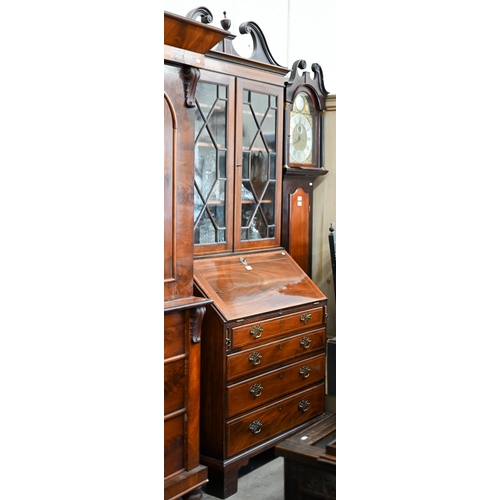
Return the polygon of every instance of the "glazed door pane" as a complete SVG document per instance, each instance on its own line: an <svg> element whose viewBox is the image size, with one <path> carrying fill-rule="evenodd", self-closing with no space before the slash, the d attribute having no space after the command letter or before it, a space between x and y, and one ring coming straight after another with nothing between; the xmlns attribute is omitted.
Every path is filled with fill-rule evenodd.
<svg viewBox="0 0 500 500"><path fill-rule="evenodd" d="M277 160L281 155L282 127L282 91L280 87L242 80L237 80L236 164L242 166L236 170L235 193L235 250L247 248L271 247L279 244L280 223L279 212L281 193L278 184L281 174L281 167Z"/></svg>
<svg viewBox="0 0 500 500"><path fill-rule="evenodd" d="M232 249L232 193L233 147L232 143L233 131L233 105L231 99L233 95L234 79L219 75L212 75L203 72L196 91L194 154L195 171L194 188L194 242L196 255L228 250Z"/></svg>

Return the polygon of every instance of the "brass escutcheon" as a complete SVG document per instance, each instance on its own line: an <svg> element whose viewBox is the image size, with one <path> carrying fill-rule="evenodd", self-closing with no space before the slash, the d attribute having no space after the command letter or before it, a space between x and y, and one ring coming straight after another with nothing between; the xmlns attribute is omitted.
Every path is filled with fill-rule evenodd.
<svg viewBox="0 0 500 500"><path fill-rule="evenodd" d="M311 371L311 369L309 366L305 365L299 370L299 374L303 376L304 379L308 377Z"/></svg>
<svg viewBox="0 0 500 500"><path fill-rule="evenodd" d="M252 385L250 389L250 393L252 393L255 397L259 397L262 393L263 389L263 386L259 383Z"/></svg>
<svg viewBox="0 0 500 500"><path fill-rule="evenodd" d="M253 434L257 434L260 433L263 425L261 421L259 420L255 420L249 425L249 429Z"/></svg>
<svg viewBox="0 0 500 500"><path fill-rule="evenodd" d="M260 352L254 352L248 357L249 361L256 365L260 364L261 358L262 360L262 354L261 356Z"/></svg>
<svg viewBox="0 0 500 500"><path fill-rule="evenodd" d="M300 321L301 321L305 324L310 320L312 319L312 314L308 313L307 313L300 315Z"/></svg>
<svg viewBox="0 0 500 500"><path fill-rule="evenodd" d="M312 341L311 340L309 337L305 337L300 340L300 345L306 349L308 349L310 346Z"/></svg>
<svg viewBox="0 0 500 500"><path fill-rule="evenodd" d="M298 406L299 408L302 412L306 412L308 409L310 405L310 402L306 399L302 399L304 400L301 400Z"/></svg>
<svg viewBox="0 0 500 500"><path fill-rule="evenodd" d="M264 330L262 326L260 325L259 325L252 327L250 330L250 334L254 336L255 339L260 338Z"/></svg>

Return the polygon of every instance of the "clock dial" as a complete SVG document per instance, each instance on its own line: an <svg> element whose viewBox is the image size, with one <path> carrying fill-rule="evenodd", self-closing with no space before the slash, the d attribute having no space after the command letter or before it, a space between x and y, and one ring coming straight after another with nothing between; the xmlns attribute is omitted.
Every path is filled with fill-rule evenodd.
<svg viewBox="0 0 500 500"><path fill-rule="evenodd" d="M296 163L310 163L313 144L313 131L309 120L304 114L297 113L292 116L290 122L290 158Z"/></svg>

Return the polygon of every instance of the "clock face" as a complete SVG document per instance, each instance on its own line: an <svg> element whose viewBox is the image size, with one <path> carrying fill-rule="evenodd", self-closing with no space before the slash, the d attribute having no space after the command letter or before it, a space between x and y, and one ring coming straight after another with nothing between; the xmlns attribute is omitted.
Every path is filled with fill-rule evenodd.
<svg viewBox="0 0 500 500"><path fill-rule="evenodd" d="M295 163L311 163L311 155L313 147L313 132L311 123L306 115L297 112L296 114L292 115L290 121L290 158Z"/></svg>

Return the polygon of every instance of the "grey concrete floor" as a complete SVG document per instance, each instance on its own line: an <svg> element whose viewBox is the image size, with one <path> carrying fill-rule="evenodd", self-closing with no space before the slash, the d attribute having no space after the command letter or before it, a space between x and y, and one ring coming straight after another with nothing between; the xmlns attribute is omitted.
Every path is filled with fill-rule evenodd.
<svg viewBox="0 0 500 500"><path fill-rule="evenodd" d="M237 493L229 497L227 500L284 500L284 461L283 457L275 457L273 448L256 457L250 459L248 465L241 468L239 472L238 487ZM217 498L206 493L203 488L203 500L211 500Z"/></svg>

